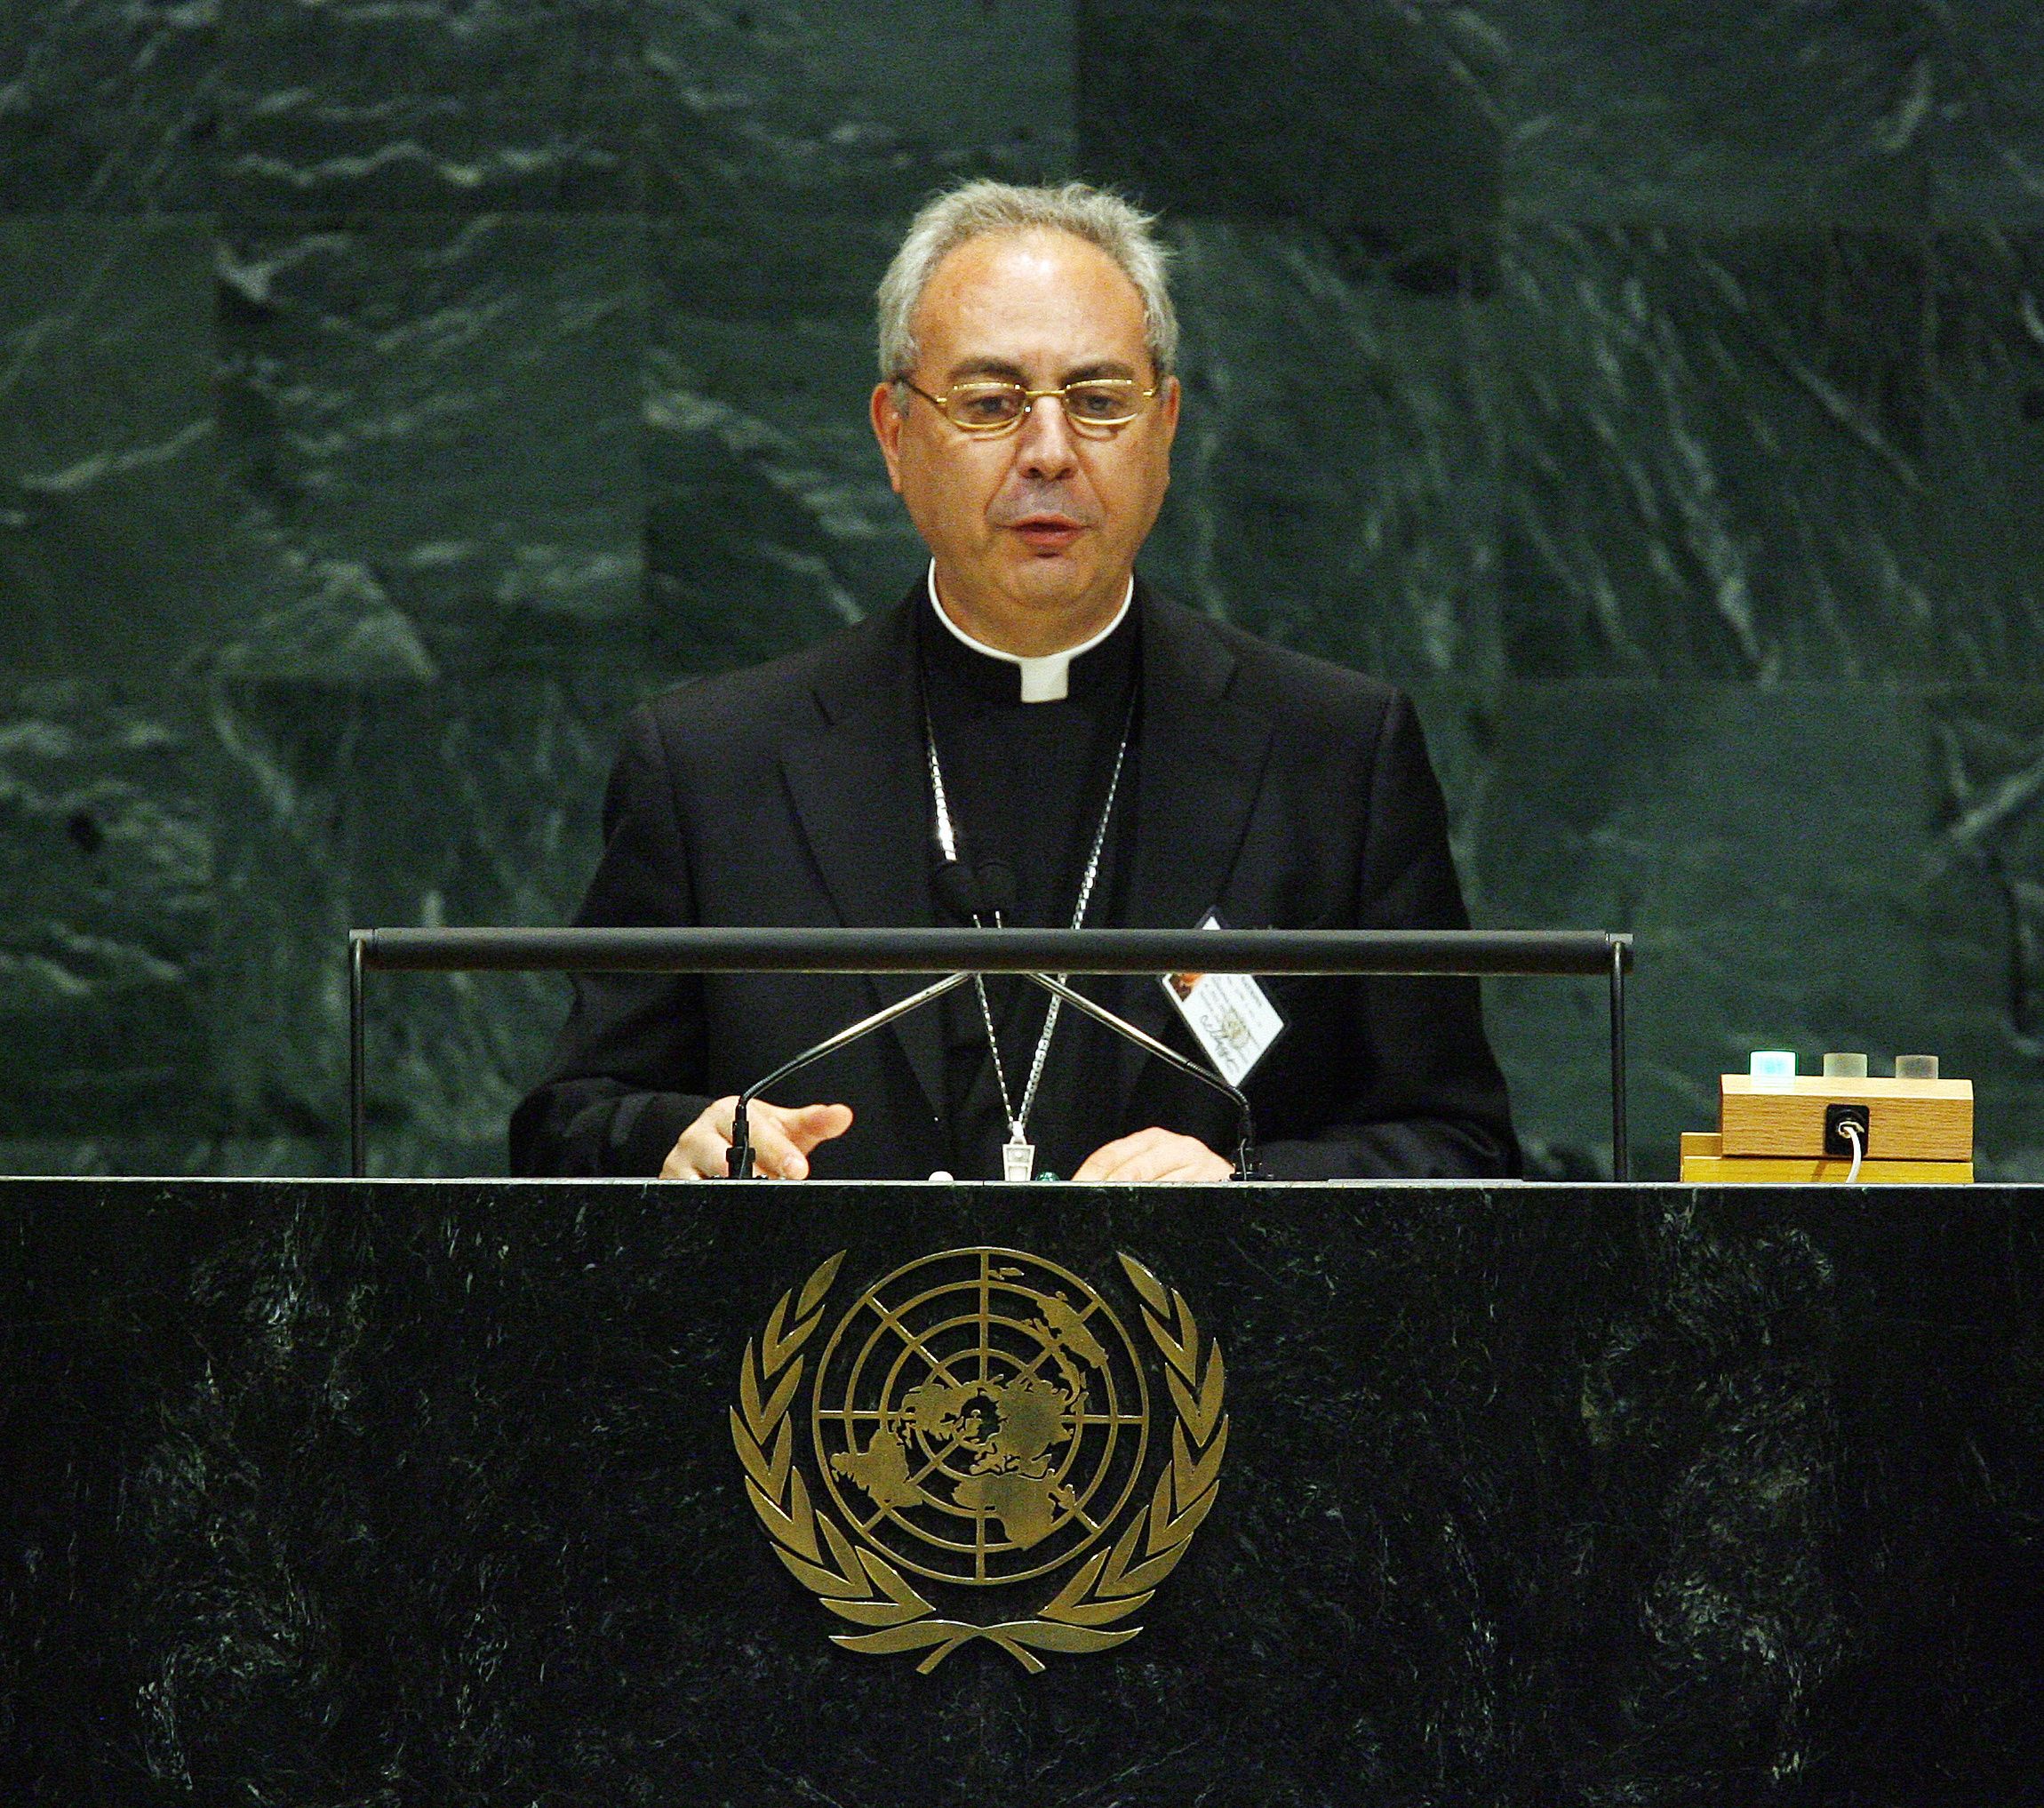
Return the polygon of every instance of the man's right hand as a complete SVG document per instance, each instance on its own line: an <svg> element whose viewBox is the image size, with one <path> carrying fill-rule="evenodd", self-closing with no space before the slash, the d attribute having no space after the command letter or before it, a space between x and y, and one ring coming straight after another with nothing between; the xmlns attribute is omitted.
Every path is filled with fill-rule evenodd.
<svg viewBox="0 0 2044 1808"><path fill-rule="evenodd" d="M748 1129L755 1172L763 1177L800 1180L809 1177L808 1156L818 1144L842 1134L853 1122L852 1109L843 1104L814 1104L801 1108L781 1108L755 1098L748 1107ZM660 1177L665 1180L725 1178L737 1094L712 1102L683 1132L664 1162Z"/></svg>

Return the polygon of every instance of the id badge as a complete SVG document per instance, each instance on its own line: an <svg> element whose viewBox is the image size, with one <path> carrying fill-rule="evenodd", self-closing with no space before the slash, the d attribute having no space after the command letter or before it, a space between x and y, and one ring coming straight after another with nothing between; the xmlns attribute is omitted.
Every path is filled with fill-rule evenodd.
<svg viewBox="0 0 2044 1808"><path fill-rule="evenodd" d="M1160 983L1214 1066L1230 1084L1239 1087L1285 1028L1284 1022L1253 975L1195 973L1164 974ZM1203 930L1221 927L1218 916L1210 910L1197 926Z"/></svg>

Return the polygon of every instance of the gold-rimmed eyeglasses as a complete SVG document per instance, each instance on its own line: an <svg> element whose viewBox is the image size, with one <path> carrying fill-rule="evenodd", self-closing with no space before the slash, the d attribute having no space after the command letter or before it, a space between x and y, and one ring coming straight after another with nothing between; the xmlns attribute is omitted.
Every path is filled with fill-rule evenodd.
<svg viewBox="0 0 2044 1808"><path fill-rule="evenodd" d="M930 393L905 377L898 380L903 386L939 410L951 423L968 434L988 438L1016 431L1038 401L1055 396L1059 401L1066 420L1075 432L1089 438L1108 438L1136 420L1158 393L1157 387L1145 388L1131 379L1082 379L1054 388L1033 389L1018 381L1002 379L974 379L956 383L940 396Z"/></svg>

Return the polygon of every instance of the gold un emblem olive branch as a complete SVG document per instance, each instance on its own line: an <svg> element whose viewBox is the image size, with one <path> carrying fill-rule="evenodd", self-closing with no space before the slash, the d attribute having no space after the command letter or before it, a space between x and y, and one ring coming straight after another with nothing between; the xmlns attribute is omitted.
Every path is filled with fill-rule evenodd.
<svg viewBox="0 0 2044 1808"><path fill-rule="evenodd" d="M794 1404L808 1360L802 1352L822 1322L826 1301L845 1257L842 1250L777 1301L756 1343L748 1340L740 1365L739 1401L729 1415L747 1494L782 1564L827 1610L871 1631L833 1635L834 1644L872 1656L923 1652L917 1669L926 1675L954 1651L976 1639L987 1638L1034 1674L1046 1668L1035 1652L1089 1653L1110 1650L1143 1629L1116 1624L1144 1606L1181 1558L1215 1500L1227 1435L1225 1364L1218 1340L1202 1339L1185 1298L1125 1252L1118 1259L1142 1302L1144 1326L1162 1361L1176 1416L1170 1451L1148 1500L1106 1549L1094 1549L1033 1617L986 1624L944 1616L841 1502L850 1532L811 1493L795 1458ZM1064 1276L1066 1271L1016 1251L977 1248L942 1252L896 1273L964 1258L979 1262L983 1319L987 1275L1019 1275L1020 1268L990 1268L994 1259L1010 1259ZM890 1324L897 1316L879 1302L875 1287L848 1310L830 1344L868 1307ZM886 1424L885 1408L839 1419L862 1416ZM942 1374L944 1361L922 1352L925 1362ZM815 1376L820 1392L828 1353ZM1094 1309L1106 1304L1087 1289Z"/></svg>

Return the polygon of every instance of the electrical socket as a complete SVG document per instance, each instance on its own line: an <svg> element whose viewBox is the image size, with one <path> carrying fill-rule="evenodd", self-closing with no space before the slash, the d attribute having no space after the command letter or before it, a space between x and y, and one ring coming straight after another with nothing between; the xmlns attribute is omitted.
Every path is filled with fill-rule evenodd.
<svg viewBox="0 0 2044 1808"><path fill-rule="evenodd" d="M1851 1140L1844 1134L1844 1126L1849 1123L1856 1125L1859 1132L1860 1153L1865 1154L1870 1132L1869 1107L1863 1103L1833 1102L1826 1105L1824 1116L1824 1148L1825 1155L1850 1158L1855 1152Z"/></svg>

